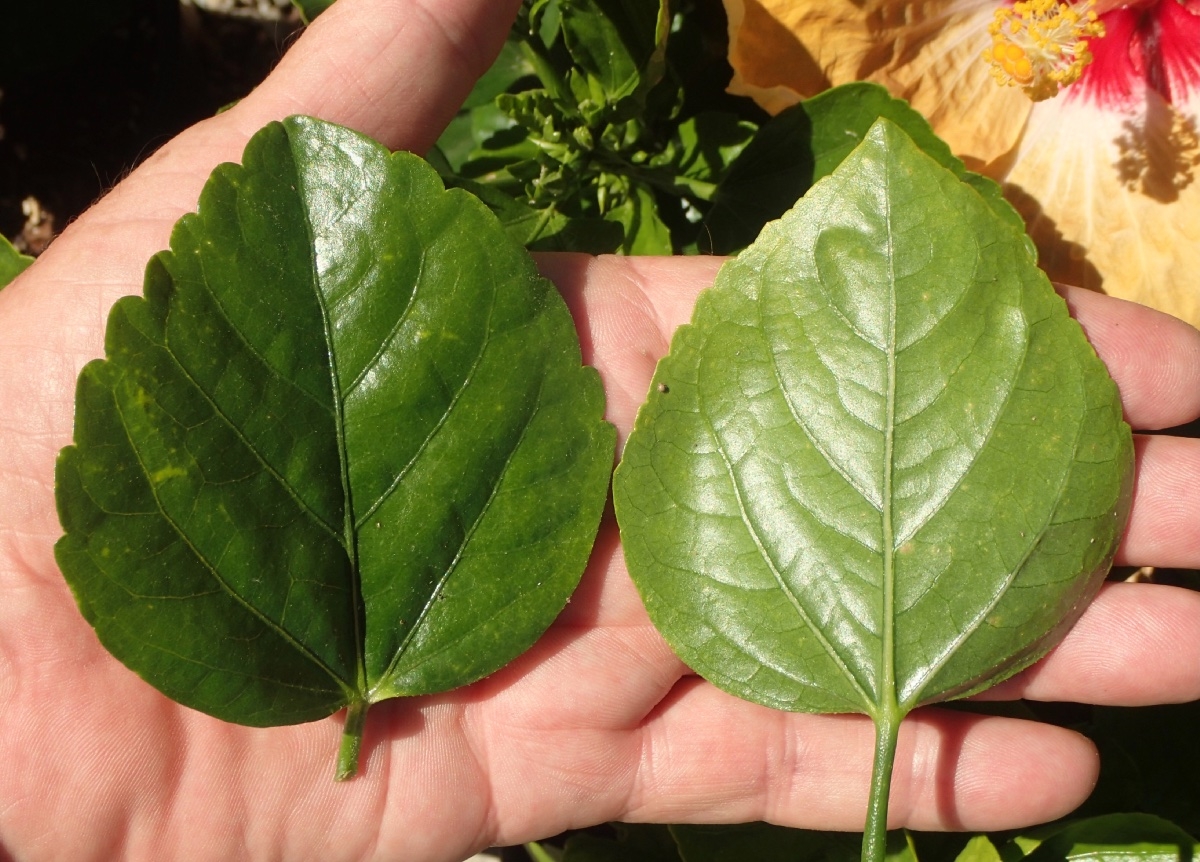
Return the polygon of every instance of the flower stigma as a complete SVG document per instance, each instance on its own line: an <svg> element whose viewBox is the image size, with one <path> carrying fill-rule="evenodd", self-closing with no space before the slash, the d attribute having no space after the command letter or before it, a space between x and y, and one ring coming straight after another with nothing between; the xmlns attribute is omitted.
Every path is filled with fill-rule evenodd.
<svg viewBox="0 0 1200 862"><path fill-rule="evenodd" d="M1104 26L1093 10L1094 0L1076 4L1054 0L1020 0L1012 5L997 9L989 28L993 44L983 52L984 59L991 64L991 74L1001 86L1020 86L1031 100L1037 102L1056 96L1060 89L1076 81L1093 58L1086 40L1104 36Z"/></svg>

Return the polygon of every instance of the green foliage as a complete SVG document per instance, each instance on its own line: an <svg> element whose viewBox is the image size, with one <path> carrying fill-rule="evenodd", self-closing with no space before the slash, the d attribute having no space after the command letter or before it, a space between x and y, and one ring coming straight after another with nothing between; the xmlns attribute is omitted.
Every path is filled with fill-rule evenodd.
<svg viewBox="0 0 1200 862"><path fill-rule="evenodd" d="M514 238L531 249L654 254L737 251L752 241L764 224L781 216L815 181L828 174L860 141L878 116L893 120L937 161L977 188L1005 219L1022 224L993 181L967 171L919 114L875 84L853 84L822 93L767 121L750 103L724 96L711 81L712 38L690 4L660 4L622 0L541 0L526 3L503 51L429 155L449 184L469 189L495 210Z"/></svg>
<svg viewBox="0 0 1200 862"><path fill-rule="evenodd" d="M176 320L184 310L193 320L234 331L200 306L218 296L222 287L174 280L196 272L187 255L220 262L228 273L249 259L264 272L274 270L266 244L244 237L217 253L204 244L228 234L214 208L246 205L262 224L296 210L296 201L260 198L262 176L224 167L210 184L201 213L181 223L171 251L156 258L147 280L147 298L121 302L110 324L108 362L90 365L81 379L77 449L67 449L60 468L60 504L68 531L59 551L68 578L101 636L125 661L165 689L241 721L301 720L386 695L391 689L430 690L487 672L479 657L511 653L536 636L569 592L595 512L580 505L573 561L535 590L532 570L511 572L529 591L492 624L466 597L477 582L461 579L462 566L441 587L435 584L436 559L412 557L412 573L391 595L370 564L414 517L422 527L427 504L398 491L396 528L380 523L380 541L371 538L369 519L346 530L305 532L304 515L285 525L287 510L315 505L301 494L264 497L268 508L234 522L242 511L210 478L246 462L226 456L267 445L283 460L233 478L233 484L265 486L271 473L286 478L309 463L286 453L353 451L349 412L305 426L300 413L327 414L334 395L321 406L278 394L313 383L314 368L332 372L311 339L333 330L288 326L278 349L298 358L292 367L254 376L254 356L223 342L235 358L229 381L262 387L257 415L248 401L241 405L261 436L236 428L218 460L210 453L223 444L216 430L186 465L167 460L152 469L128 461L133 447L118 442L127 417L148 425L156 410L161 430L200 407L171 382L191 366L167 354L199 354L195 334L181 337ZM994 182L966 171L918 114L874 85L858 84L831 90L769 119L747 102L725 95L724 26L716 0L658 3L635 0L528 0L502 52L429 155L446 185L472 192L494 212L509 240L532 249L638 253L738 252L822 178L833 174L881 116L903 129L919 148L979 194L979 203L1008 225L1021 225ZM1196 854L1192 836L1200 833L1200 749L1195 740L1200 703L1147 709L1094 709L1081 729L1096 741L1102 753L1102 779L1078 819L1014 835L935 836L898 832L889 836L886 855L916 862L1016 862L1029 854L1044 862L1087 857L1186 859ZM746 823L738 826L615 826L615 835L576 835L564 849L570 862L755 860L846 860L854 855L858 837ZM165 593L160 582L166 556L145 562L154 548L199 559L202 542L192 549L167 522L184 499L222 500L227 531L232 545L269 535L259 570L235 572L270 608L233 598L231 590L199 587L190 595ZM39 4L22 3L7 16L0 79L39 72L47 60L81 50L128 17L128 1L111 5L75 2L50 27ZM577 460L589 474L579 485L595 484L612 443L598 423L598 395L591 375L571 370L578 361L563 311L544 282L527 283L534 329L544 332L546 377L580 388L585 406L573 409ZM387 162L390 181L411 180L419 200L463 220L472 242L447 254L469 259L501 247L500 230L460 195L438 192L426 173L403 156L386 160L369 146L373 163ZM257 574L277 574L297 559L310 566L319 556L344 557L333 576L301 583L304 611L318 610L303 632L289 630L296 618ZM251 657L221 649L217 670L200 670L216 637L188 641L182 621L202 620L238 637L265 632L279 649ZM441 358L413 351L416 384L394 383L399 397L417 405L415 425L433 415L439 394L421 387L442 369ZM694 373L732 375L721 363L748 374L736 382L757 398L758 369L735 352L703 350ZM316 472L327 476L303 487L329 511L354 509L359 480L328 484L328 456ZM381 616L410 633L398 635L416 686L378 672L397 643L375 638ZM251 322L282 295L289 314L304 315L290 281L245 305L243 318ZM688 541L686 528L670 524L643 547L643 555L669 554ZM446 416L445 426L485 409L486 395L465 389ZM0 287L30 262L0 241ZM476 631L471 647L418 661L455 632ZM851 413L865 404L859 378L846 378L845 401L830 400L833 409ZM478 305L447 298L444 312L476 327ZM334 654L318 658L336 671L330 674L304 656L327 630ZM651 393L658 405L678 403L679 380L659 377L666 391ZM361 288L373 305L392 308L396 300L374 282ZM878 311L878 297L847 290L842 296L866 312ZM309 22L333 0L292 0ZM457 498L433 503L470 508L482 492L474 485ZM508 250L500 254L510 275L532 272ZM797 681L779 673L772 683L784 702ZM289 671L317 679L315 694L296 688ZM383 410L361 426L389 437ZM864 658L857 673L870 675L870 649L860 644L853 658ZM516 372L504 384L528 395L529 379ZM403 622L423 600L428 611L426 623ZM211 417L195 429L216 427L222 407L211 398ZM447 351L456 329L431 327ZM1036 656L1044 642L1000 671L1006 673ZM753 334L760 351L766 329L756 324L737 331ZM278 129L253 144L269 154ZM805 206L814 209L834 197L826 189ZM250 192L229 187L234 177L249 178ZM488 532L482 527L465 537L477 546ZM292 122L288 137L316 132ZM215 517L204 541L220 540ZM269 690L280 693L279 706L265 706ZM156 514L146 500L159 495L165 502ZM981 667L992 660L961 649ZM278 254L312 255L303 245ZM713 579L703 588L716 594L724 585ZM180 649L198 651L181 658L164 658ZM503 601L498 592L482 590L487 601ZM505 538L481 552L503 552ZM805 416L812 422L830 418L816 411ZM288 543L302 535L304 554ZM467 434L448 445L482 440ZM523 358L540 345L520 344ZM686 601L669 613L686 617ZM537 508L516 506L514 518ZM366 622L364 637L349 631ZM504 413L498 431L515 418ZM723 302L705 299L710 312ZM513 343L498 335L491 345ZM865 245L867 259L880 249ZM762 258L752 249L746 261ZM492 529L492 540L507 527Z"/></svg>
<svg viewBox="0 0 1200 862"><path fill-rule="evenodd" d="M22 254L16 250L6 237L0 234L0 290L14 279L35 260L33 258Z"/></svg>
<svg viewBox="0 0 1200 862"><path fill-rule="evenodd" d="M1160 818L1144 814L1113 814L1064 824L1049 829L1035 830L1033 834L1016 836L1000 849L998 854L1004 862L1071 862L1078 859L1093 862L1190 862L1200 849L1194 837L1176 825Z"/></svg>
<svg viewBox="0 0 1200 862"><path fill-rule="evenodd" d="M145 296L122 299L110 314L105 359L88 364L78 380L75 445L62 450L57 471L57 499L64 530L55 555L83 611L110 652L170 697L225 720L258 726L304 722L350 707L340 774L352 775L365 707L386 698L450 690L494 671L530 646L561 610L582 573L603 508L614 443L597 374L582 366L573 322L558 293L472 196L443 189L435 173L414 155L394 154L348 129L294 117L261 130L245 149L244 164L219 166L204 189L197 214L185 216L147 271Z"/></svg>
<svg viewBox="0 0 1200 862"><path fill-rule="evenodd" d="M430 155L449 182L478 192L505 224L522 223L513 235L530 248L657 254L695 250L703 235L702 217L725 171L754 133L756 109L731 99L696 111L688 100L689 87L702 80L707 68L695 63L695 47L702 42L696 18L666 4L633 0L536 0L525 4L504 51Z"/></svg>
<svg viewBox="0 0 1200 862"><path fill-rule="evenodd" d="M733 694L776 708L814 712L860 712L873 718L880 736L866 858L881 859L888 782L899 721L915 706L984 690L1040 658L1077 617L1108 571L1129 510L1133 449L1115 385L1027 250L1025 240L978 192L926 155L896 125L880 118L855 150L793 209L722 270L660 363L614 479L614 497L626 561L653 621L689 667Z"/></svg>

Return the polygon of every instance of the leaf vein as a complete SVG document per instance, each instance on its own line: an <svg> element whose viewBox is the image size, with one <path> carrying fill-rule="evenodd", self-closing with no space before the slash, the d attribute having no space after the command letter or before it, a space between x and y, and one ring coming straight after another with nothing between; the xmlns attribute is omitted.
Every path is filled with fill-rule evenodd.
<svg viewBox="0 0 1200 862"><path fill-rule="evenodd" d="M758 553L778 586L804 625L813 635L824 651L851 684L861 698L864 706L872 702L866 692L866 688L845 662L836 649L812 619L792 589L787 583L763 542L758 529L746 507L744 495L729 457L712 424L707 410L702 403L700 413L728 475L739 509L741 522L748 532ZM698 400L704 401L704 392L697 392Z"/></svg>
<svg viewBox="0 0 1200 862"><path fill-rule="evenodd" d="M348 691L348 686L332 668L283 627L271 619L235 590L198 548L193 543L187 534L168 512L153 484L149 479L150 474L130 430L120 402L114 399L124 432L156 504L159 514L201 565L230 597L303 656L327 673L343 691Z"/></svg>
<svg viewBox="0 0 1200 862"><path fill-rule="evenodd" d="M429 598L396 650L395 654L380 680L381 684L394 676L396 668L420 626L437 602L447 583L462 561L468 545L483 522L503 484L514 459L540 409L542 393L545 379L544 374L539 385L533 408L522 429L520 434L507 455L489 495L464 536L455 555L431 592Z"/></svg>

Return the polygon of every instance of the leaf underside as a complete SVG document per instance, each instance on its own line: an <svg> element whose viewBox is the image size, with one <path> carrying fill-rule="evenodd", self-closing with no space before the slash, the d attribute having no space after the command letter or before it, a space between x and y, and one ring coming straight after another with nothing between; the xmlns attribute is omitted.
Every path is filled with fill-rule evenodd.
<svg viewBox="0 0 1200 862"><path fill-rule="evenodd" d="M247 146L243 164L219 166L204 189L198 211L178 222L168 250L148 265L144 296L121 299L110 314L105 358L87 365L78 383L75 440L58 459L57 498L64 531L56 556L84 614L112 654L176 701L226 720L255 726L316 720L348 705L454 688L498 669L533 643L563 607L586 563L604 501L615 435L602 419L603 395L595 370L581 366L577 336L564 302L483 206L465 192L444 191L434 171L411 154L394 153L346 129L304 117L263 128Z"/></svg>
<svg viewBox="0 0 1200 862"><path fill-rule="evenodd" d="M776 708L816 712L904 713L919 704L977 692L1044 656L1100 586L1123 529L1130 499L1132 447L1113 382L1031 256L1023 237L968 185L924 154L897 127L881 120L843 164L721 272L661 362L614 479L614 497L627 564L655 623L689 666L728 692Z"/></svg>

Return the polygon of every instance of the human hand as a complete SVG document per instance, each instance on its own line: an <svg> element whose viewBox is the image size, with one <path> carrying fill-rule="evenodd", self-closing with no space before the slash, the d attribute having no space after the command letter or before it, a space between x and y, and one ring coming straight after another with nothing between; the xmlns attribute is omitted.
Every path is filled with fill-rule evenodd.
<svg viewBox="0 0 1200 862"><path fill-rule="evenodd" d="M0 299L0 623L0 851L18 859L457 859L490 844L513 843L607 820L773 822L828 829L862 828L874 728L862 717L784 714L739 701L688 674L650 625L621 560L614 522L606 516L585 579L567 610L532 650L492 677L454 693L376 704L368 718L361 775L345 785L330 780L342 719L265 730L228 725L168 701L106 654L80 615L53 561L52 546L60 533L52 491L54 456L70 440L75 377L85 362L101 354L104 320L115 298L140 291L144 262L166 244L175 219L194 208L201 185L218 161L238 159L247 138L267 121L300 111L348 125L394 146L424 153L500 44L517 4L513 0L340 0L303 37L269 81L236 108L179 136L76 223ZM1060 816L1083 800L1096 774L1096 755L1089 742L1068 730L1026 722L926 708L907 720L893 780L892 823L920 828L997 829ZM1105 590L1054 654L992 694L1123 705L1200 698L1200 596L1179 589L1115 584ZM674 328L688 319L697 292L711 282L720 261L700 258L637 259L548 256L540 261L575 313L587 360L601 370L609 414L624 440ZM1119 383L1129 420L1141 428L1169 427L1200 415L1200 334L1163 314L1069 289L1066 296ZM1200 558L1200 441L1141 438L1134 513L1120 563L1199 567Z"/></svg>

